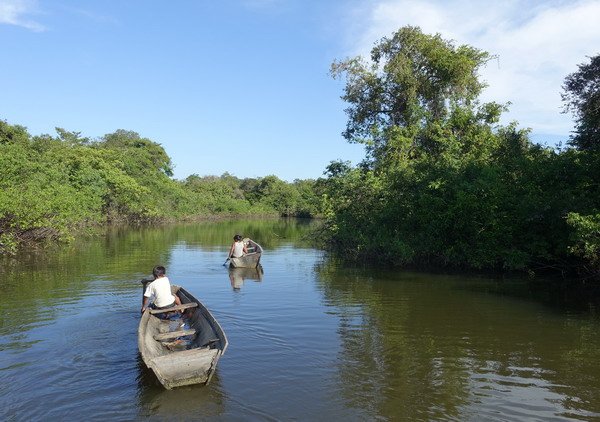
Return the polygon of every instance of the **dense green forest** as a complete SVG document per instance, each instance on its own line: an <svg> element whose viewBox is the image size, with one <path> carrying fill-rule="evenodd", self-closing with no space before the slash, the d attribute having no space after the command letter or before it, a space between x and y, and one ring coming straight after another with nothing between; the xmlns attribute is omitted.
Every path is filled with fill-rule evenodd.
<svg viewBox="0 0 600 422"><path fill-rule="evenodd" d="M220 176L190 176L184 180L173 179L171 159L160 145L131 131L118 130L95 141L57 127L57 135L31 136L24 127L0 121L0 253L14 253L21 244L46 240L67 240L79 229L113 223L149 223L226 216L275 216L324 217L318 237L327 248L352 261L411 267L527 272L531 275L547 271L596 279L600 278L600 55L579 66L579 71L565 77L562 93L566 112L574 114L575 130L567 145L548 147L531 142L528 130L519 128L517 122L502 126L499 119L508 105L478 100L485 86L477 73L493 56L469 45L456 45L438 35L423 34L417 27L405 27L376 44L369 60L358 57L332 63L332 76L344 79L348 122L343 135L349 142L365 144L366 156L357 167L342 161L331 162L321 179L286 182L273 175L260 178L240 179L227 173Z"/></svg>
<svg viewBox="0 0 600 422"><path fill-rule="evenodd" d="M368 60L358 57L332 63L332 75L345 80L344 99L347 103L348 122L343 136L350 142L364 144L368 153L364 161L354 168L345 162L332 162L327 170L328 178L318 181L327 191L326 224L321 234L328 247L351 259L405 266L506 271L519 270L532 274L549 271L599 278L600 265L600 56L596 56L566 78L562 89L566 112L573 112L576 129L567 146L548 147L531 143L528 130L518 128L516 122L502 127L498 122L507 105L481 102L478 97L485 85L478 76L478 70L494 57L468 45L457 45L436 35L427 35L415 27L405 27L375 45Z"/></svg>
<svg viewBox="0 0 600 422"><path fill-rule="evenodd" d="M0 253L14 253L20 245L56 240L69 240L78 230L110 223L151 223L221 216L295 216L310 217L318 212L312 180L297 180L292 183L285 182L274 176L240 179L226 173L220 177L192 175L182 181L172 178L172 161L160 145L131 131L119 130L94 141L83 137L79 133L57 128L57 135L31 136L24 127L0 121Z"/></svg>

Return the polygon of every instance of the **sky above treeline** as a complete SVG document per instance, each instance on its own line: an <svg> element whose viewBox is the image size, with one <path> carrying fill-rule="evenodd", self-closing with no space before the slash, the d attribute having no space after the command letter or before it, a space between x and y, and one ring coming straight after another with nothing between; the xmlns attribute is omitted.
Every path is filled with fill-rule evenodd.
<svg viewBox="0 0 600 422"><path fill-rule="evenodd" d="M154 1L0 0L0 119L27 127L31 135L54 134L57 126L95 140L118 129L130 130L161 144L174 162L176 178L183 179L190 175L220 175L227 172L241 178L274 175L286 180L318 178L332 160L347 160L356 165L364 156L363 146L346 143L341 134L347 121L342 100L344 82L331 79L329 69L332 61L360 55L367 57L375 42L406 25L420 26L425 33L438 33L458 44L469 44L497 56L480 74L489 85L481 99L512 103L502 123L517 121L520 127L531 128L534 141L551 145L566 141L573 126L572 116L562 113L561 87L565 77L600 51L600 0L511 1L295 0Z"/></svg>

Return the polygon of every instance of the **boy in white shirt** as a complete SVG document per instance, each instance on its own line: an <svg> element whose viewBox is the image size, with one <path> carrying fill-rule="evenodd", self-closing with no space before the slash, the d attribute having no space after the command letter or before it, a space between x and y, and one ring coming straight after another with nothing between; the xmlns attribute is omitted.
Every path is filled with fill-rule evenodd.
<svg viewBox="0 0 600 422"><path fill-rule="evenodd" d="M233 257L234 258L242 257L244 255L248 253L247 248L242 239L242 235L237 234L233 237L234 241L230 249L229 254L229 259Z"/></svg>
<svg viewBox="0 0 600 422"><path fill-rule="evenodd" d="M153 270L154 281L148 284L144 293L144 298L141 312L143 313L148 306L149 302L151 302L151 308L156 309L164 309L172 307L176 305L181 305L181 302L179 298L171 293L171 287L170 282L167 276L165 267L161 266L156 266ZM162 313L157 316L163 315Z"/></svg>

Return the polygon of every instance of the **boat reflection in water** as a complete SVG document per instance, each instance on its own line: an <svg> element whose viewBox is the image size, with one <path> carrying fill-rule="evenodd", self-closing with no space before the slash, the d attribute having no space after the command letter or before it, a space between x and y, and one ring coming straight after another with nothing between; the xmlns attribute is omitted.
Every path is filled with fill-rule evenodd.
<svg viewBox="0 0 600 422"><path fill-rule="evenodd" d="M238 290L242 287L245 280L261 281L264 273L262 266L260 264L255 268L228 268L229 277L231 285L234 290Z"/></svg>
<svg viewBox="0 0 600 422"><path fill-rule="evenodd" d="M202 385L193 385L167 390L161 385L153 371L146 366L141 356L138 354L138 375L137 379L138 391L137 397L138 417L131 419L152 420L173 420L175 416L179 420L197 420L201 414L202 419L222 416L225 412L225 404L226 398L223 394L223 389L217 372L214 376L208 388Z"/></svg>

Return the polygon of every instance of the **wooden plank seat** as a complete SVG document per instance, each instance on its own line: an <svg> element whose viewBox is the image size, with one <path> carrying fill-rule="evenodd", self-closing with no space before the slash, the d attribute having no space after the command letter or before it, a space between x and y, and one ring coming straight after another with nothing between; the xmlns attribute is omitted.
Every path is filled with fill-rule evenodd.
<svg viewBox="0 0 600 422"><path fill-rule="evenodd" d="M163 333L155 334L153 337L155 340L160 341L170 340L179 337L181 337L195 334L197 330L193 329L184 329L186 330L181 330Z"/></svg>
<svg viewBox="0 0 600 422"><path fill-rule="evenodd" d="M170 312L178 311L196 307L199 305L193 301L192 303L188 303L164 309L150 309L150 314L156 314Z"/></svg>

